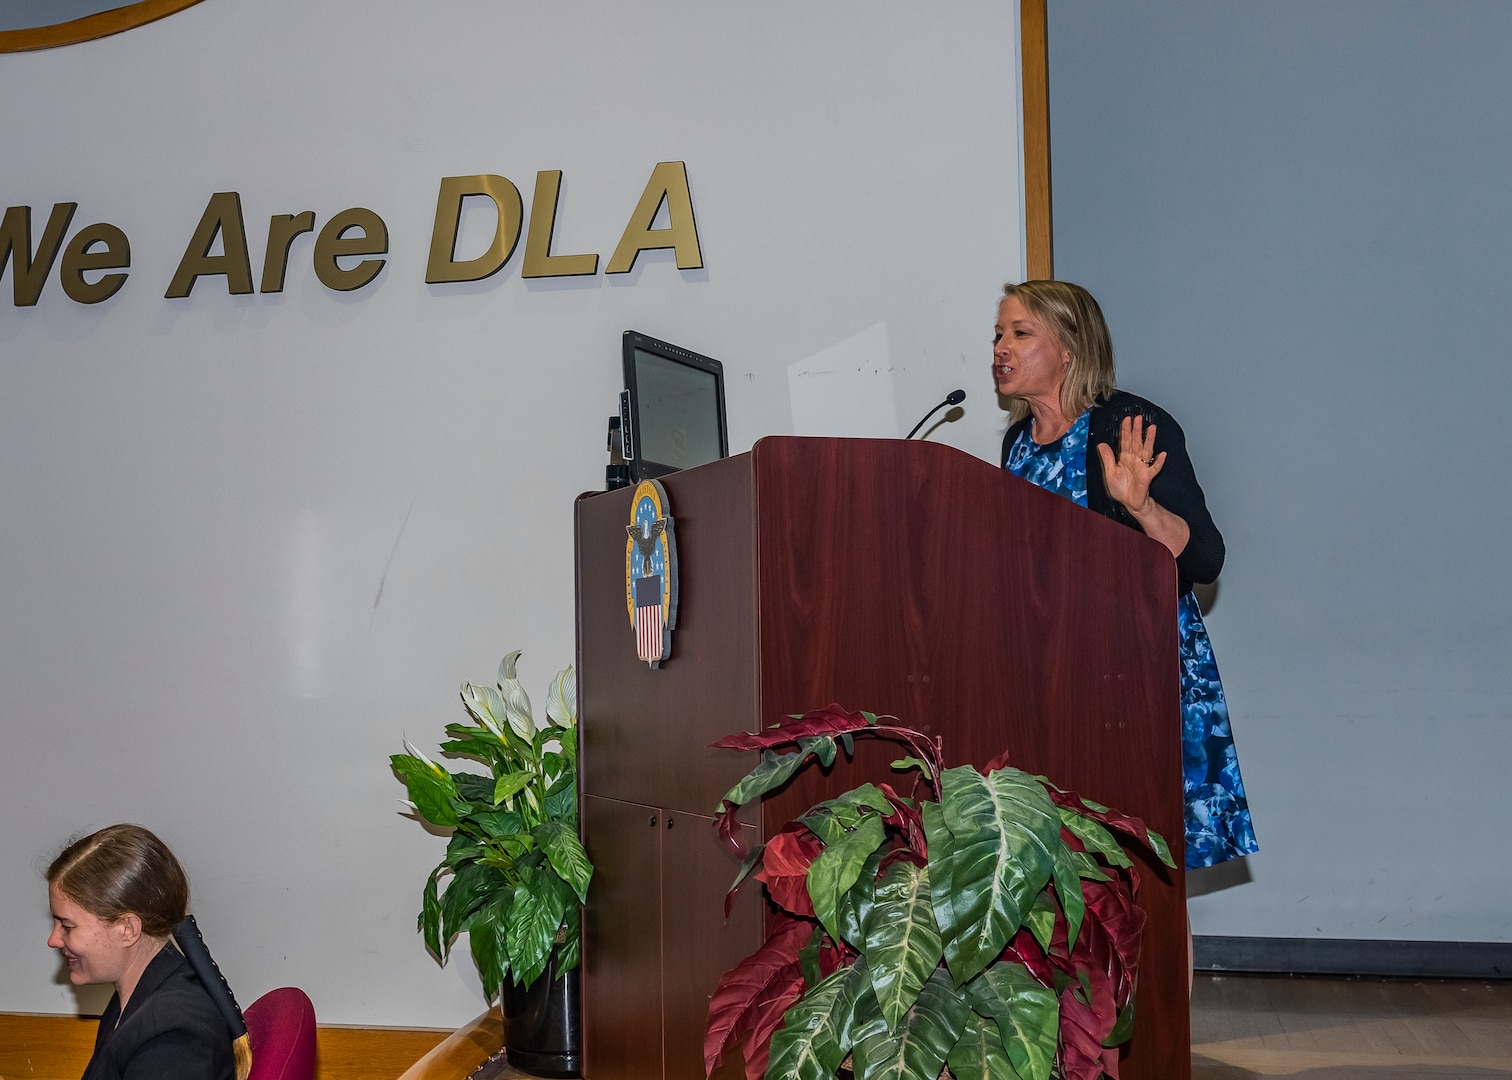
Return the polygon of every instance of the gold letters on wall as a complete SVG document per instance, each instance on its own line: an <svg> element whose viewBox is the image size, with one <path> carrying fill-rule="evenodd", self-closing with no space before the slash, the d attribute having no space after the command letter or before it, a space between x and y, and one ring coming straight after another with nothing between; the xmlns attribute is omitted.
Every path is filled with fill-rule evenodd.
<svg viewBox="0 0 1512 1080"><path fill-rule="evenodd" d="M478 281L499 272L513 256L525 227L525 250L520 272L522 278L590 276L598 272L599 254L552 254L563 177L560 169L537 172L527 226L520 191L507 177L488 174L442 178L438 192L425 277L427 284ZM36 306L61 251L58 279L65 294L75 302L94 305L112 297L127 283L131 245L124 230L104 221L83 226L63 245L79 205L69 202L54 205L35 248L32 243L32 207L9 206L0 220L0 280L10 270L14 307ZM679 270L702 269L703 262L685 164L678 161L657 163L607 265L606 274L630 273L641 251L671 249ZM254 293L251 255L239 192L217 192L210 197L164 294L167 299L187 298L201 278L222 278L229 296ZM313 247L312 270L323 286L334 291L353 292L375 281L389 260L364 256L388 255L388 227L370 208L354 207L335 214L318 230ZM316 213L309 210L270 216L258 292L281 293L288 277L291 248L299 236L316 231ZM498 215L489 249L475 258L455 261L462 210L466 198L489 198ZM667 227L652 228L665 205Z"/></svg>
<svg viewBox="0 0 1512 1080"><path fill-rule="evenodd" d="M700 269L703 265L693 214L685 167L682 162L664 162L657 165L607 268L610 274L630 272L640 251L664 248L675 248L678 269ZM670 224L667 229L657 230L650 228L663 202L667 205Z"/></svg>
<svg viewBox="0 0 1512 1080"><path fill-rule="evenodd" d="M481 280L498 271L511 256L517 243L523 215L522 197L513 183L502 176L478 175L443 178L438 197L426 278L427 283L453 282ZM482 255L462 263L452 262L463 200L469 196L488 196L497 208L498 220L491 247Z"/></svg>

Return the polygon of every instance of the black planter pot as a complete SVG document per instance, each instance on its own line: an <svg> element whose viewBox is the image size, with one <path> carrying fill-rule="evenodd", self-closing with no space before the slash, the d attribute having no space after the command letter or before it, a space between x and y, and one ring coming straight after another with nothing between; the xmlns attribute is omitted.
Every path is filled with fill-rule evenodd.
<svg viewBox="0 0 1512 1080"><path fill-rule="evenodd" d="M576 1078L581 1076L581 1009L579 967L557 976L554 953L547 969L527 990L507 979L500 995L505 1021L505 1051L510 1065L534 1076L548 1078Z"/></svg>

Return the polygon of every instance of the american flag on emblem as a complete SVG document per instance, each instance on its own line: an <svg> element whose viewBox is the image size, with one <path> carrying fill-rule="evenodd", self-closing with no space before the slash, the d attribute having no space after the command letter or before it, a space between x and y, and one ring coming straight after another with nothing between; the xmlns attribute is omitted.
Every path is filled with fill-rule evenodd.
<svg viewBox="0 0 1512 1080"><path fill-rule="evenodd" d="M662 576L655 575L636 579L634 583L635 611L635 621L638 657L649 663L660 661L663 657Z"/></svg>

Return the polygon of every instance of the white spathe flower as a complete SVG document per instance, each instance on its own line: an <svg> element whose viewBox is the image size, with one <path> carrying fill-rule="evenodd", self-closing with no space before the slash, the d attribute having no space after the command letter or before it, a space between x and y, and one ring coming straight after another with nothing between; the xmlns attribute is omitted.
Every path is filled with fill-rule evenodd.
<svg viewBox="0 0 1512 1080"><path fill-rule="evenodd" d="M576 725L577 699L575 669L569 665L557 674L553 680L548 695L546 710L548 720L557 728L570 729Z"/></svg>
<svg viewBox="0 0 1512 1080"><path fill-rule="evenodd" d="M506 741L501 726L503 711L502 700L497 692L489 687L484 687L469 683L463 683L460 690L461 697L470 713L501 742Z"/></svg>
<svg viewBox="0 0 1512 1080"><path fill-rule="evenodd" d="M402 741L407 752L427 765L434 771L439 773L444 771L437 764L430 759L416 747L405 738Z"/></svg>
<svg viewBox="0 0 1512 1080"><path fill-rule="evenodd" d="M512 730L523 739L530 740L535 730L530 700L523 686L515 675L515 667L522 650L515 650L504 657L500 665L498 675L503 710L508 723Z"/></svg>

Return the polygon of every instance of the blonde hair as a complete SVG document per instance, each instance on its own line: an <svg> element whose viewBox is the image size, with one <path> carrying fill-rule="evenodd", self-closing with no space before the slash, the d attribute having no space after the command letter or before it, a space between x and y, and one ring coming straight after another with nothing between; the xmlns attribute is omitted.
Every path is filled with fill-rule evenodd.
<svg viewBox="0 0 1512 1080"><path fill-rule="evenodd" d="M1059 345L1071 353L1071 362L1060 392L1061 411L1069 420L1077 417L1097 400L1117 388L1111 337L1099 305L1086 289L1073 283L1054 280L1032 280L1016 284L1008 283L1003 286L1003 297L1016 297L1032 317L1045 324L1055 336ZM1028 405L1023 399L1010 399L1009 415L1011 424L1028 415Z"/></svg>

